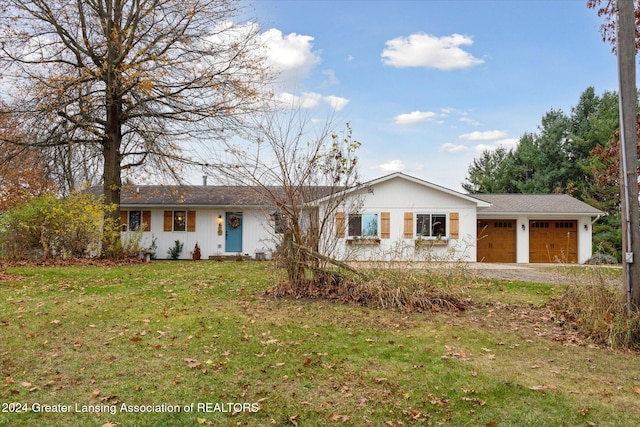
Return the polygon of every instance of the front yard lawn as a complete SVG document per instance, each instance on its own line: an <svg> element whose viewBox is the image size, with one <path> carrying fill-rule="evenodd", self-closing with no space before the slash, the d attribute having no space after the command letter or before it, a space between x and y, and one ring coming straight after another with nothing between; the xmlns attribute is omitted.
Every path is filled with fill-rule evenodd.
<svg viewBox="0 0 640 427"><path fill-rule="evenodd" d="M281 278L270 263L160 261L145 265L64 267L11 267L0 279L0 426L65 426L314 425L464 425L483 426L634 425L640 417L640 367L637 354L596 347L557 325L544 303L563 289L559 286L479 280L469 277L462 290L475 304L463 312L409 313L321 301L273 299L262 293Z"/></svg>

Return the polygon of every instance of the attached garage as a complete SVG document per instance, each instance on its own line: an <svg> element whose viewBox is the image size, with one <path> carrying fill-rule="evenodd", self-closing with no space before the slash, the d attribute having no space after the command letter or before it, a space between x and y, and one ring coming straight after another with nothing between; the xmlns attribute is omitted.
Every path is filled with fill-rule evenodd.
<svg viewBox="0 0 640 427"><path fill-rule="evenodd" d="M545 195L501 194L493 195L479 194L473 196L491 204L491 207L478 208L477 223L477 239L476 252L478 262L529 263L583 263L591 257L592 249L592 223L604 213L568 195L556 194Z"/></svg>
<svg viewBox="0 0 640 427"><path fill-rule="evenodd" d="M478 238L477 245L477 262L500 263L515 263L517 259L516 256L516 219L483 219L477 221L477 234Z"/></svg>

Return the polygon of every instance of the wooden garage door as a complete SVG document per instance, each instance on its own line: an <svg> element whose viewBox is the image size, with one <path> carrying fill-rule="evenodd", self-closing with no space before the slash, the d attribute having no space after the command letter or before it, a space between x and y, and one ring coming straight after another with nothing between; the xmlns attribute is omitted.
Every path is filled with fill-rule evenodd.
<svg viewBox="0 0 640 427"><path fill-rule="evenodd" d="M573 220L531 220L529 224L529 263L548 263L552 262L577 263L577 221Z"/></svg>
<svg viewBox="0 0 640 427"><path fill-rule="evenodd" d="M477 247L477 262L491 262L516 263L516 220L498 220L478 220L477 225L477 234L478 238Z"/></svg>

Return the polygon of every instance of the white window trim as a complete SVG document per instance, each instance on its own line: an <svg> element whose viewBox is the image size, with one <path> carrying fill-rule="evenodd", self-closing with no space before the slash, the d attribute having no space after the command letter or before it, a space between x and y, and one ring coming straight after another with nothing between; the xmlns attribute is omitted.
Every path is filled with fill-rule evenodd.
<svg viewBox="0 0 640 427"><path fill-rule="evenodd" d="M413 221L415 226L414 239L429 240L441 240L448 241L450 237L450 223L449 216L450 212L443 213L439 212L431 212L419 211L414 213L414 217ZM445 219L445 234L441 236L423 236L419 234L417 225L418 215L430 215L430 228L433 215L441 216L444 215Z"/></svg>
<svg viewBox="0 0 640 427"><path fill-rule="evenodd" d="M381 240L380 233L380 222L381 212L374 212L367 211L361 212L351 213L347 214L346 223L346 240L372 240L379 241ZM377 221L376 230L376 236L365 236L361 235L357 236L353 236L349 235L349 225L350 219L352 215L360 215L361 217L364 215L376 215L376 223ZM362 232L362 224L361 222L361 234Z"/></svg>

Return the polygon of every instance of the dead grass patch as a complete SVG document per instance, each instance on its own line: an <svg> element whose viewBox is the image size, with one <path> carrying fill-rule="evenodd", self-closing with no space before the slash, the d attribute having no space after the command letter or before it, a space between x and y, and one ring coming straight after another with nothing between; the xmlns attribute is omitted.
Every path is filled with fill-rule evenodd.
<svg viewBox="0 0 640 427"><path fill-rule="evenodd" d="M423 271L392 269L377 269L367 271L366 275L345 274L337 271L316 273L313 280L305 280L294 283L287 281L282 282L267 291L266 295L283 298L306 299L322 299L357 304L364 306L412 312L421 312L447 310L463 310L472 303L471 298L465 298L462 292L463 286L457 286L454 280L443 280L442 274L432 274L428 271ZM459 276L456 280L461 280L463 276Z"/></svg>
<svg viewBox="0 0 640 427"><path fill-rule="evenodd" d="M640 350L640 312L628 312L624 300L624 293L620 287L607 284L605 276L596 272L589 276L589 282L581 285L573 285L568 287L564 294L550 301L550 306L557 314L559 322L569 328L573 329L594 343L622 349Z"/></svg>

